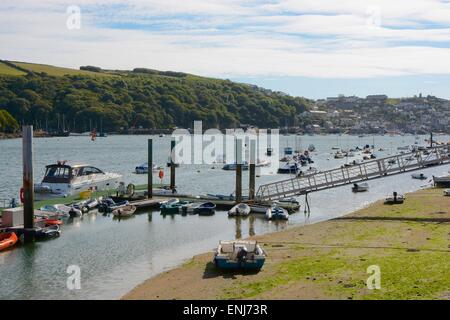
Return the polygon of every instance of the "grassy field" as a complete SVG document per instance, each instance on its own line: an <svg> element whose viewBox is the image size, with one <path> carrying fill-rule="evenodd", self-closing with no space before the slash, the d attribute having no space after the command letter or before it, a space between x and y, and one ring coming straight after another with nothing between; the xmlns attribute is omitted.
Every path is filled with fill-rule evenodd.
<svg viewBox="0 0 450 320"><path fill-rule="evenodd" d="M25 72L19 70L9 66L1 62L0 63L0 75L15 76L22 76L26 74Z"/></svg>
<svg viewBox="0 0 450 320"><path fill-rule="evenodd" d="M21 62L11 62L19 67L37 73L45 72L49 75L53 76L76 75L83 75L97 77L113 77L114 75L108 73L100 72L99 73L95 72L66 68L47 65L41 64L37 64Z"/></svg>
<svg viewBox="0 0 450 320"><path fill-rule="evenodd" d="M195 257L180 267L159 275L142 284L126 295L123 299L450 299L450 276L449 272L450 250L450 197L444 197L441 189L426 189L407 195L407 199L403 205L385 205L381 201L359 211L341 218L306 226L292 227L286 231L253 237L260 242L268 254L265 265L259 273L231 272L222 272L216 269L211 261L214 254L206 253ZM367 268L372 265L379 266L381 273L381 289L369 290L366 283L368 277Z"/></svg>

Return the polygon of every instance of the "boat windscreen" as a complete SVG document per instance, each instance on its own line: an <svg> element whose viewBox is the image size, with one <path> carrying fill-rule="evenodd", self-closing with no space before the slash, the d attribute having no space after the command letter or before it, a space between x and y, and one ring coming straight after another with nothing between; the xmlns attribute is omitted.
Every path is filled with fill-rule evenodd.
<svg viewBox="0 0 450 320"><path fill-rule="evenodd" d="M71 174L70 170L71 171L70 167L64 166L51 166L47 168L45 176L43 180L43 182L56 183L66 183L70 182Z"/></svg>

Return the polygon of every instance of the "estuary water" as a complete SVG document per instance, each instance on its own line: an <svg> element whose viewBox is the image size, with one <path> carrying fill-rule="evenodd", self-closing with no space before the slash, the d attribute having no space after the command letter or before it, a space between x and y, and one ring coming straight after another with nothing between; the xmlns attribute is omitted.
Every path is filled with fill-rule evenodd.
<svg viewBox="0 0 450 320"><path fill-rule="evenodd" d="M370 191L363 193L353 194L348 186L310 194L308 198L311 210L310 217L304 216L304 198L299 198L302 205L301 211L291 215L288 222L268 222L261 216L253 215L244 219L228 217L226 213L218 210L214 216L203 217L196 215L161 216L159 211L143 211L129 219L119 221L97 213L90 213L80 218L68 220L62 227L62 234L60 238L28 245L21 245L12 250L0 253L0 299L117 299L143 281L186 260L196 254L214 249L219 240L239 238L286 229L290 226L313 223L340 216L365 206L395 191L402 193L414 191L429 185L429 181L412 180L410 173L369 181ZM155 163L165 166L168 158L170 146L170 136L110 136L91 141L88 136L34 139L34 150L35 182L40 181L46 165L59 160L88 163L105 171L121 173L125 183L146 184L146 176L132 174L134 167L146 161L147 138L153 138ZM285 146L305 149L311 144L315 145L316 151L312 153L313 166L321 170L339 167L348 160L334 160L331 148L337 146L346 149L369 144L386 151L375 151L378 158L398 153L397 147L416 144L426 145L425 136L367 136L363 137L342 135L310 136L280 136L280 155ZM178 193L201 194L212 193L231 194L234 190L235 172L221 170L219 164L213 165L182 165L177 169L176 180ZM0 141L0 199L17 198L22 178L21 139ZM72 290L67 287L68 274L67 268L74 265L80 268L81 288ZM450 170L450 165L422 169L428 176L443 174ZM257 177L257 185L286 178L289 176L276 174ZM248 172L244 171L243 180L244 189L248 187ZM449 141L450 135L434 137L439 141ZM168 183L169 171L165 167L164 183ZM358 156L349 160L362 158Z"/></svg>

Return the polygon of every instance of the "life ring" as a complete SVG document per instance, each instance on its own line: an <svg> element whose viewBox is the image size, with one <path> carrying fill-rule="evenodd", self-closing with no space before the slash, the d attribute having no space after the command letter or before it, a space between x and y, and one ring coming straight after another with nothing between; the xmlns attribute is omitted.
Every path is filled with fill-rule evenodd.
<svg viewBox="0 0 450 320"><path fill-rule="evenodd" d="M20 188L20 192L19 194L21 203L24 203L25 197L25 192L23 187Z"/></svg>

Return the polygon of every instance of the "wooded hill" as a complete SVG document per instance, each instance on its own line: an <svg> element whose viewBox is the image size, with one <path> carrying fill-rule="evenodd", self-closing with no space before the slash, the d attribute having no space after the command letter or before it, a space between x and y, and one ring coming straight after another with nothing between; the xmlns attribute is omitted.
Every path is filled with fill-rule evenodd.
<svg viewBox="0 0 450 320"><path fill-rule="evenodd" d="M301 125L299 114L311 105L312 101L232 81L201 77L185 73L138 68L131 71L113 70L105 70L92 66L80 67L80 70L20 62L0 61L0 109L5 110L14 117L19 124L32 124L38 127L56 129L58 125L62 127L63 116L65 128L78 132L82 132L96 126L98 131L101 122L105 131L114 132L125 131L131 128L147 128L151 129L176 127L191 128L194 120L202 120L204 128L230 128L243 124L255 125L262 128L268 128Z"/></svg>

